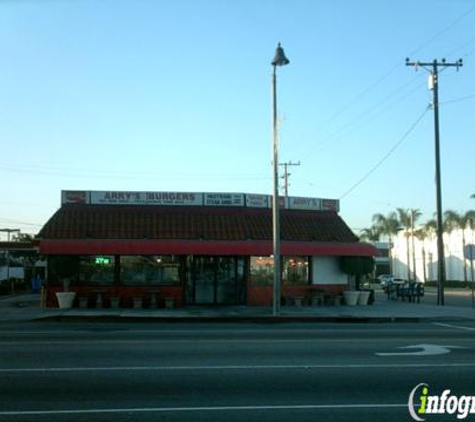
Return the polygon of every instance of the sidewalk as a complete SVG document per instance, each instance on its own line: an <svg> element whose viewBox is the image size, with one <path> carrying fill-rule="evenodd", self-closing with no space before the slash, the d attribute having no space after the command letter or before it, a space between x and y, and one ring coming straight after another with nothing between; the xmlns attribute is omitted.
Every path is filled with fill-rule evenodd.
<svg viewBox="0 0 475 422"><path fill-rule="evenodd" d="M374 304L367 306L354 306L282 307L281 314L278 318L273 316L271 307L229 306L225 307L198 306L175 309L76 309L40 308L39 295L30 294L0 297L0 322L51 320L77 320L81 319L94 320L138 321L153 320L167 322L191 321L226 322L252 321L269 322L308 321L321 322L414 322L428 320L475 320L475 309L457 306L440 306L422 303L418 304L398 301L389 301L382 295L378 295Z"/></svg>

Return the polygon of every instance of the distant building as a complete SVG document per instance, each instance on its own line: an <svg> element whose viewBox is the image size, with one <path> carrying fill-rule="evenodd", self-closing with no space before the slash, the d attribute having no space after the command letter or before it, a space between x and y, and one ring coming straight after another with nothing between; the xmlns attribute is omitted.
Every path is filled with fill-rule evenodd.
<svg viewBox="0 0 475 422"><path fill-rule="evenodd" d="M23 267L11 267L3 266L1 267L0 268L0 282L3 282L9 280L7 279L24 280L25 272Z"/></svg>
<svg viewBox="0 0 475 422"><path fill-rule="evenodd" d="M120 307L132 306L133 299L140 299L140 306L164 305L167 300L173 299L175 306L200 305L268 305L272 304L273 263L271 199L268 195L220 193L63 191L61 208L52 216L39 233L40 253L47 257L47 302L51 307L56 305L54 293L62 289L61 284L67 278L79 297L87 298L90 306L95 306L97 295L104 299L104 306L109 306L109 298L120 297ZM339 204L336 200L290 197L281 203L281 238L283 297L306 296L314 286L330 292L338 293L347 289L347 277L340 269L339 261L341 256L373 256L378 253L372 245L361 243L338 214Z"/></svg>
<svg viewBox="0 0 475 422"><path fill-rule="evenodd" d="M402 229L394 239L394 247L392 251L394 274L398 277L420 281L435 281L438 279L437 248L437 241L435 233L421 240L416 237L413 238L410 232ZM446 274L446 279L453 281L471 281L471 262L464 257L464 245L475 244L475 232L469 229L464 230L456 229L449 233L443 233Z"/></svg>
<svg viewBox="0 0 475 422"><path fill-rule="evenodd" d="M378 251L379 255L375 257L375 263L376 267L375 274L376 277L383 274L391 274L391 269L389 257L389 242L378 242L373 244Z"/></svg>

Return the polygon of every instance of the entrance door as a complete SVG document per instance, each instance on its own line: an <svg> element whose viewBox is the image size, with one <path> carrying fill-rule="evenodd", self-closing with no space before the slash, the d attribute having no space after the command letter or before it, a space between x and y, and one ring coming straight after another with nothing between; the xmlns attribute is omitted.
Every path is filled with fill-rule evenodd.
<svg viewBox="0 0 475 422"><path fill-rule="evenodd" d="M209 257L205 256L194 256L192 261L191 272L188 277L192 284L189 288L190 293L189 298L189 303L198 304L213 304L232 305L242 303L244 297L243 293L244 277L244 258L220 256Z"/></svg>
<svg viewBox="0 0 475 422"><path fill-rule="evenodd" d="M215 304L215 266L214 257L194 257L193 267L194 289L194 304Z"/></svg>
<svg viewBox="0 0 475 422"><path fill-rule="evenodd" d="M237 287L236 278L235 259L227 257L215 257L216 267L216 303L221 304L237 304Z"/></svg>

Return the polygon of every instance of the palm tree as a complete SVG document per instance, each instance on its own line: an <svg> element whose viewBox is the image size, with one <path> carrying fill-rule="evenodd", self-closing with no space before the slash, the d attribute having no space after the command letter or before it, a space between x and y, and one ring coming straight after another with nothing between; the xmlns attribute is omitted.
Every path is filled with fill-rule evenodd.
<svg viewBox="0 0 475 422"><path fill-rule="evenodd" d="M455 230L461 230L462 234L462 250L465 250L466 243L465 230L470 227L472 222L475 218L475 211L468 211L464 214L460 214L453 210L448 210L444 212L444 230L450 233ZM467 280L467 272L466 259L463 259L464 281L466 284Z"/></svg>
<svg viewBox="0 0 475 422"><path fill-rule="evenodd" d="M413 251L413 269L414 277L416 277L415 259L414 250L414 237L412 234L416 220L422 215L421 211L417 209L413 209L397 208L396 210L400 226L404 227L405 231L406 242L407 258L407 277L409 281L411 279L410 262L409 241L409 237L412 236Z"/></svg>
<svg viewBox="0 0 475 422"><path fill-rule="evenodd" d="M379 241L381 235L381 231L377 227L373 225L372 227L362 229L360 232L360 238L365 241L374 243Z"/></svg>
<svg viewBox="0 0 475 422"><path fill-rule="evenodd" d="M372 218L373 224L376 227L380 230L381 235L384 235L388 237L388 249L389 267L389 271L391 275L392 273L392 236L397 234L398 227L399 225L396 213L392 212L385 216L380 213L374 214Z"/></svg>
<svg viewBox="0 0 475 422"><path fill-rule="evenodd" d="M414 233L415 237L421 242L422 251L423 271L423 278L425 284L427 281L426 260L425 239L432 237L435 230L435 220L431 220L424 225L418 228Z"/></svg>

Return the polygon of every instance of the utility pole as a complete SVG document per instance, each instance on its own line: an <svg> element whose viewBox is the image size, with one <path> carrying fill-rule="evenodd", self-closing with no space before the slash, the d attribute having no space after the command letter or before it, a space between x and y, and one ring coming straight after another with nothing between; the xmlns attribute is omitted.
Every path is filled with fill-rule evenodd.
<svg viewBox="0 0 475 422"><path fill-rule="evenodd" d="M6 275L7 283L9 283L10 279L10 252L7 248L6 253L6 267L7 271ZM10 237L11 233L20 232L20 229L16 229L2 228L1 230L0 228L0 232L6 232L8 237L6 241L10 242ZM12 281L11 286L12 293L14 293L14 284Z"/></svg>
<svg viewBox="0 0 475 422"><path fill-rule="evenodd" d="M442 200L441 183L440 152L439 112L438 83L439 68L456 67L457 70L464 65L462 59L452 63L448 63L444 58L440 62L436 60L426 63L417 61L412 63L408 57L406 60L406 66L413 66L417 70L420 66L429 72L429 88L433 93L433 100L432 105L434 112L435 163L436 181L436 203L437 225L437 239L438 261L438 295L437 304L444 307L444 288L446 277L444 249L443 234Z"/></svg>
<svg viewBox="0 0 475 422"><path fill-rule="evenodd" d="M289 174L288 167L291 166L300 166L300 161L296 162L298 163L294 163L291 161L283 163L279 164L279 165L284 167L284 173L282 177L284 181L284 195L287 200L288 194L288 189L289 185L288 178L291 174L290 172Z"/></svg>

